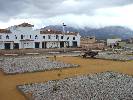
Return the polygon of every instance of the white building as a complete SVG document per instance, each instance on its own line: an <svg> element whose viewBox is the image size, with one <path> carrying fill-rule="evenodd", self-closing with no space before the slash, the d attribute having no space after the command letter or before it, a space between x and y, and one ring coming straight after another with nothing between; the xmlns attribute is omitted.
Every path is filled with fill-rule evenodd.
<svg viewBox="0 0 133 100"><path fill-rule="evenodd" d="M116 45L117 42L121 41L121 38L117 38L113 39L107 39L107 46L112 46Z"/></svg>
<svg viewBox="0 0 133 100"><path fill-rule="evenodd" d="M80 37L79 33L74 32L64 33L60 31L48 30L34 30L33 27L35 26L27 23L21 23L23 24L13 26L6 29L0 29L0 49L17 49L34 48L55 48L72 47L79 47L80 45Z"/></svg>

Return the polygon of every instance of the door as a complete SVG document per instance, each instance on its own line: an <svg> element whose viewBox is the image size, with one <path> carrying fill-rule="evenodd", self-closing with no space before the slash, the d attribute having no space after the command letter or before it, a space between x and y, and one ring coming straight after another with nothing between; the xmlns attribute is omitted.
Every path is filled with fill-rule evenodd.
<svg viewBox="0 0 133 100"><path fill-rule="evenodd" d="M5 49L10 49L10 43L5 43Z"/></svg>
<svg viewBox="0 0 133 100"><path fill-rule="evenodd" d="M39 48L40 43L39 42L35 42L35 48Z"/></svg>
<svg viewBox="0 0 133 100"><path fill-rule="evenodd" d="M19 43L14 43L14 49L19 49Z"/></svg>
<svg viewBox="0 0 133 100"><path fill-rule="evenodd" d="M46 48L46 42L42 42L42 48Z"/></svg>
<svg viewBox="0 0 133 100"><path fill-rule="evenodd" d="M77 47L77 42L75 40L73 43L73 47Z"/></svg>
<svg viewBox="0 0 133 100"><path fill-rule="evenodd" d="M64 42L60 42L60 48L63 48L64 46Z"/></svg>

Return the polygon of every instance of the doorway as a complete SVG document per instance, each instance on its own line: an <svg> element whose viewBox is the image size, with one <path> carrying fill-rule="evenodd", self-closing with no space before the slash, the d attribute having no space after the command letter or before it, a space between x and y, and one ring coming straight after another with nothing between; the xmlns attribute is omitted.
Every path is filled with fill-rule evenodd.
<svg viewBox="0 0 133 100"><path fill-rule="evenodd" d="M60 42L60 48L63 48L64 46L64 42Z"/></svg>
<svg viewBox="0 0 133 100"><path fill-rule="evenodd" d="M19 43L14 43L14 49L19 49Z"/></svg>
<svg viewBox="0 0 133 100"><path fill-rule="evenodd" d="M75 40L73 43L73 47L77 47L77 42Z"/></svg>
<svg viewBox="0 0 133 100"><path fill-rule="evenodd" d="M46 42L42 42L42 48L45 48L46 50Z"/></svg>
<svg viewBox="0 0 133 100"><path fill-rule="evenodd" d="M5 49L10 49L10 45L11 47L10 43L5 43L4 46L5 44Z"/></svg>
<svg viewBox="0 0 133 100"><path fill-rule="evenodd" d="M39 42L35 42L35 48L39 48L40 44Z"/></svg>

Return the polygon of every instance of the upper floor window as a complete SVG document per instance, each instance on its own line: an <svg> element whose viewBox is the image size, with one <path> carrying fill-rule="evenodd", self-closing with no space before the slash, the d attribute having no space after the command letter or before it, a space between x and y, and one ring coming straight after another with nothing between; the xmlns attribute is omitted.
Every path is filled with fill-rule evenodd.
<svg viewBox="0 0 133 100"><path fill-rule="evenodd" d="M17 39L17 36L15 34L15 39Z"/></svg>
<svg viewBox="0 0 133 100"><path fill-rule="evenodd" d="M30 36L30 40L32 38L31 34Z"/></svg>
<svg viewBox="0 0 133 100"><path fill-rule="evenodd" d="M10 36L6 35L6 39L9 39L9 37Z"/></svg>
<svg viewBox="0 0 133 100"><path fill-rule="evenodd" d="M48 35L48 39L52 38L50 37L52 36Z"/></svg>
<svg viewBox="0 0 133 100"><path fill-rule="evenodd" d="M35 38L36 39L39 37L36 35Z"/></svg>
<svg viewBox="0 0 133 100"><path fill-rule="evenodd" d="M58 39L58 37L60 36L56 35L56 39Z"/></svg>
<svg viewBox="0 0 133 100"><path fill-rule="evenodd" d="M43 36L43 39L45 39L45 36Z"/></svg>
<svg viewBox="0 0 133 100"><path fill-rule="evenodd" d="M69 40L69 37L67 37L67 40Z"/></svg>
<svg viewBox="0 0 133 100"><path fill-rule="evenodd" d="M0 39L2 39L2 35L0 35Z"/></svg>
<svg viewBox="0 0 133 100"><path fill-rule="evenodd" d="M73 37L73 40L75 40L75 37Z"/></svg>
<svg viewBox="0 0 133 100"><path fill-rule="evenodd" d="M61 39L63 39L63 36L61 36Z"/></svg>
<svg viewBox="0 0 133 100"><path fill-rule="evenodd" d="M23 39L23 35L21 35L21 39Z"/></svg>

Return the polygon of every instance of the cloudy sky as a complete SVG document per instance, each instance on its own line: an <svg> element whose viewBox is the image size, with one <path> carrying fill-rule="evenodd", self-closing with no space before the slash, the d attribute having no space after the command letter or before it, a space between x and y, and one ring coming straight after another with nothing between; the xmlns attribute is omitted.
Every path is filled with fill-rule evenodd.
<svg viewBox="0 0 133 100"><path fill-rule="evenodd" d="M21 23L23 22L27 22L35 25L36 28L45 27L43 26L52 25L56 25L56 24L60 25L64 22L65 24L77 27L82 27L82 28L86 26L93 27L101 27L113 25L119 25L128 27L133 29L133 0L0 0L0 28L5 28L12 25L16 25Z"/></svg>

